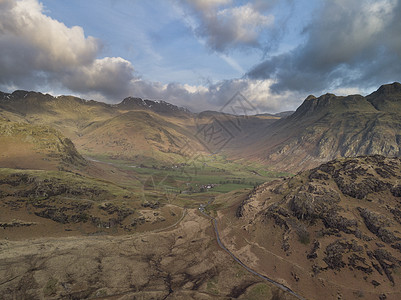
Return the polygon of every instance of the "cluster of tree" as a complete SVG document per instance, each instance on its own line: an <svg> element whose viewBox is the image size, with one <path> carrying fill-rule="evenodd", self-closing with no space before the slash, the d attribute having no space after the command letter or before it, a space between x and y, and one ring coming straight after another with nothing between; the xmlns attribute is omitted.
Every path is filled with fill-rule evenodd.
<svg viewBox="0 0 401 300"><path fill-rule="evenodd" d="M260 182L246 181L245 178L241 178L243 179L235 179L221 180L220 179L219 184L246 184L252 186L257 186L261 183Z"/></svg>

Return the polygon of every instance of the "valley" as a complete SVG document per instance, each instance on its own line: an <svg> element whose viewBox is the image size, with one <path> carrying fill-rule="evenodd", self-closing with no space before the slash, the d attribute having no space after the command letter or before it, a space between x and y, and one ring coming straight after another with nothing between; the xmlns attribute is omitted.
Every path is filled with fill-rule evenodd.
<svg viewBox="0 0 401 300"><path fill-rule="evenodd" d="M401 142L401 83L392 83L365 97L354 95L343 97L327 94L319 97L309 96L296 111L279 114L230 114L224 111L195 113L168 103L129 97L118 104L109 104L67 96L53 96L36 92L20 91L0 94L0 279L0 294L3 299L320 299L399 299L401 260L400 252Z"/></svg>

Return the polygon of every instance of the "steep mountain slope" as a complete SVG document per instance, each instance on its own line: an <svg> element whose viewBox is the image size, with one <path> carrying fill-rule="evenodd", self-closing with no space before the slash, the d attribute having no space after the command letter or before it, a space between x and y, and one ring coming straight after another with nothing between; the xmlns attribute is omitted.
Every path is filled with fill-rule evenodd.
<svg viewBox="0 0 401 300"><path fill-rule="evenodd" d="M337 157L350 157L360 155L366 155L379 154L387 156L399 156L401 152L401 83L381 86L379 90L366 97L355 95L343 97L327 94L319 97L309 96L297 110L294 114L277 121L258 137L260 141L253 144L246 151L250 157L260 158L271 163L278 169L285 169L294 171L308 168Z"/></svg>
<svg viewBox="0 0 401 300"><path fill-rule="evenodd" d="M258 271L280 279L309 299L333 299L337 297L343 299L352 299L360 297L367 299L397 299L401 297L400 287L401 279L401 158L387 158L376 155L330 161L314 169L303 172L290 179L267 183L255 189L241 204L236 210L232 209L220 215L220 221L224 226L222 238L228 248L234 252L244 261L249 261Z"/></svg>
<svg viewBox="0 0 401 300"><path fill-rule="evenodd" d="M244 157L244 149L258 141L260 137L260 133L265 131L275 122L281 118L279 116L266 114L267 115L234 115L225 113L210 111L206 111L200 113L195 116L195 122L196 128L193 129L198 137L199 140L204 143L207 149L211 152L215 151L224 153L230 157L234 153L238 153L239 158ZM213 139L217 141L222 140L221 143L214 146Z"/></svg>
<svg viewBox="0 0 401 300"><path fill-rule="evenodd" d="M401 113L401 84L396 82L395 83L381 86L377 91L366 97L369 102L376 108L381 111L396 113Z"/></svg>
<svg viewBox="0 0 401 300"><path fill-rule="evenodd" d="M163 101L154 101L128 97L118 104L113 105L67 96L56 97L35 92L17 91L10 94L0 92L0 116L10 120L38 125L50 126L60 131L75 143L79 152L89 155L102 155L140 161L157 160L167 163L185 161L188 155L206 154L234 149L241 149L254 141L253 137L261 128L265 128L281 117L272 115L248 116L237 116L216 112L206 112L198 114L194 114L185 109L176 106ZM186 154L188 145L192 154ZM216 142L222 139L227 142L222 143Z"/></svg>
<svg viewBox="0 0 401 300"><path fill-rule="evenodd" d="M88 154L101 154L113 157L138 160L142 157L150 159L165 161L172 160L170 161L179 160L180 153L181 149L190 141L192 147L202 151L202 146L195 140L193 132L180 125L175 122L162 117L150 111L128 111L106 121L94 122L90 124L80 132L80 137L76 138L75 141L78 147Z"/></svg>

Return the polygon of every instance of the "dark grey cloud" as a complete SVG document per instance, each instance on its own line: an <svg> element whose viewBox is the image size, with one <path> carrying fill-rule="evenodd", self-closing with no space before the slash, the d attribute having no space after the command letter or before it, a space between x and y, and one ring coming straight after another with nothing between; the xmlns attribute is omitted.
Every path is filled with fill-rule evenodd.
<svg viewBox="0 0 401 300"><path fill-rule="evenodd" d="M254 79L271 79L275 81L271 88L276 92L288 91L311 92L319 92L339 88L356 86L366 88L379 85L386 82L400 80L401 76L401 4L399 0L361 1L353 1L338 0L334 1L325 1L314 14L308 27L303 30L307 41L293 50L270 58L257 65L248 72L248 77Z"/></svg>
<svg viewBox="0 0 401 300"><path fill-rule="evenodd" d="M110 99L119 99L128 95L131 91L130 85L135 78L133 74L134 70L132 64L128 61L119 57L106 57L102 59L95 59L92 63L87 66L72 69L68 74L63 74L61 80L64 86L71 90L86 94L95 91Z"/></svg>

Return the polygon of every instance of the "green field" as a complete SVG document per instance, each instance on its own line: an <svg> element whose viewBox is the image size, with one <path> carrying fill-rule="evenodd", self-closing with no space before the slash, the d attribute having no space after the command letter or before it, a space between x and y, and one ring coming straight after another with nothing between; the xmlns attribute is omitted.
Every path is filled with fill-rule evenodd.
<svg viewBox="0 0 401 300"><path fill-rule="evenodd" d="M217 155L215 156L208 156L180 163L170 164L152 162L152 164L138 164L134 161L115 159L103 156L91 156L91 158L101 162L111 164L120 169L130 173L134 177L139 179L139 187L136 183L132 188L138 188L151 197L156 198L161 195L174 196L174 198L180 197L184 201L190 195L193 197L207 198L215 194L230 192L236 190L251 189L267 181L270 181L285 176L289 176L292 174L281 172L275 172L271 171L265 166L254 163L250 163L246 164L242 161L227 161L224 156Z"/></svg>

